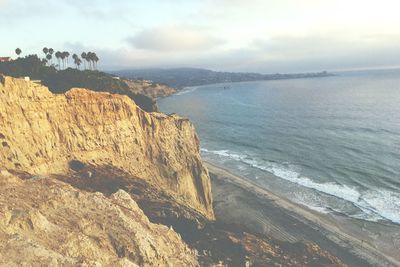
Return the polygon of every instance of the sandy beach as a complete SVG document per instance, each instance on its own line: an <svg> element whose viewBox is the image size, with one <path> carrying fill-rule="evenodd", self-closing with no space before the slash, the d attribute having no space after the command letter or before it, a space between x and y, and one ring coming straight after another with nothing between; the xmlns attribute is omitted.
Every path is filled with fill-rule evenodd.
<svg viewBox="0 0 400 267"><path fill-rule="evenodd" d="M395 224L375 222L353 219L340 214L324 214L310 209L305 206L292 202L268 190L264 189L247 179L234 174L219 166L207 163L207 167L211 175L214 200L214 207L217 219L226 223L238 223L244 225L252 231L262 233L280 240L294 242L308 240L316 243L344 261L349 266L400 266L400 226Z"/></svg>

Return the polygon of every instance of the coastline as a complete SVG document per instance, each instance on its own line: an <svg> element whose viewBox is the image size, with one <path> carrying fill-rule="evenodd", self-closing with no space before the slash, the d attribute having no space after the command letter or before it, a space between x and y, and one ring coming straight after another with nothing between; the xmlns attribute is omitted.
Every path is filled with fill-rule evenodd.
<svg viewBox="0 0 400 267"><path fill-rule="evenodd" d="M214 208L217 220L228 223L233 222L244 225L252 231L258 232L285 241L294 242L306 240L312 241L341 259L350 266L400 266L400 226L395 224L369 222L350 218L340 214L329 213L325 214L312 210L305 206L290 201L283 196L279 196L273 192L259 186L247 179L233 173L221 166L216 165L209 162L205 162L211 176L214 202Z"/></svg>

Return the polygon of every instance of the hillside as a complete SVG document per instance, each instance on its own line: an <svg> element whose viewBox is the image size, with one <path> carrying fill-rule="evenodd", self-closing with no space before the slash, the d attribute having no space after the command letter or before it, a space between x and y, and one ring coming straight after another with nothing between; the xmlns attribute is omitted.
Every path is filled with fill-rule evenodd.
<svg viewBox="0 0 400 267"><path fill-rule="evenodd" d="M149 80L140 80L122 79L123 82L127 84L130 91L134 93L141 94L152 98L155 99L159 97L165 97L174 94L177 90L165 84L156 83Z"/></svg>
<svg viewBox="0 0 400 267"><path fill-rule="evenodd" d="M110 73L131 79L146 79L159 83L164 83L179 89L190 86L196 86L219 83L240 82L247 81L270 80L287 79L310 78L315 78L332 76L332 74L325 72L289 74L267 74L251 73L229 72L219 72L205 69L193 68L175 68L171 69L137 69L113 71Z"/></svg>
<svg viewBox="0 0 400 267"><path fill-rule="evenodd" d="M16 77L24 77L28 76L32 80L40 80L42 84L46 86L54 93L63 93L72 88L87 88L96 91L109 92L127 95L132 99L145 111L157 111L158 109L154 98L161 96L166 96L175 92L175 89L167 86L150 82L126 80L120 79L106 73L98 71L86 70L81 71L76 69L68 68L64 70L58 70L52 66L46 66L46 63L35 55L31 55L26 57L7 62L0 62L0 74Z"/></svg>

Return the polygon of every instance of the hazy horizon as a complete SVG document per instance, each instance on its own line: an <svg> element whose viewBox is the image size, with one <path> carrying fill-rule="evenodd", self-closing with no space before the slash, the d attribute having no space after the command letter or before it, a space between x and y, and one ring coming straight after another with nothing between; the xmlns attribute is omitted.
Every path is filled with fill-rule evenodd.
<svg viewBox="0 0 400 267"><path fill-rule="evenodd" d="M0 27L0 34L5 37L0 47L0 56L15 56L14 50L17 46L22 49L23 55L34 54L42 55L42 48L47 47L79 54L83 51L95 51L100 58L99 67L104 70L113 70L129 68L171 68L184 67L205 68L213 70L270 73L282 72L333 71L359 69L374 69L400 66L400 20L398 12L400 5L397 1L390 0L376 1L313 0L299 1L234 1L222 0L188 1L176 0L158 1L154 0L143 3L136 1L118 1L94 0L84 1L70 0L52 1L48 0L28 1L0 0L0 23L8 27Z"/></svg>

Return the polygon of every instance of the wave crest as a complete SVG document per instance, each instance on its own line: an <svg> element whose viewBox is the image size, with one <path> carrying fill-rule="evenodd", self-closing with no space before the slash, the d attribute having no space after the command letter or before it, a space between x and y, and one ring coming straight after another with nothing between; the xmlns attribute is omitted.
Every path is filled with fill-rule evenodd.
<svg viewBox="0 0 400 267"><path fill-rule="evenodd" d="M262 162L252 158L248 155L230 151L228 150L209 150L205 148L201 148L202 152L241 162L249 166L272 174L280 178L299 185L305 187L342 199L346 201L350 202L362 210L366 215L361 217L363 219L375 221L378 219L386 219L400 224L400 194L392 191L377 189L373 190L371 189L361 193L357 188L350 186L332 182L326 183L318 183L307 177L303 176L298 172L286 167L287 164L280 164L273 162ZM327 207L317 207L313 206L313 209L321 212L325 212ZM372 213L378 216L371 216Z"/></svg>

